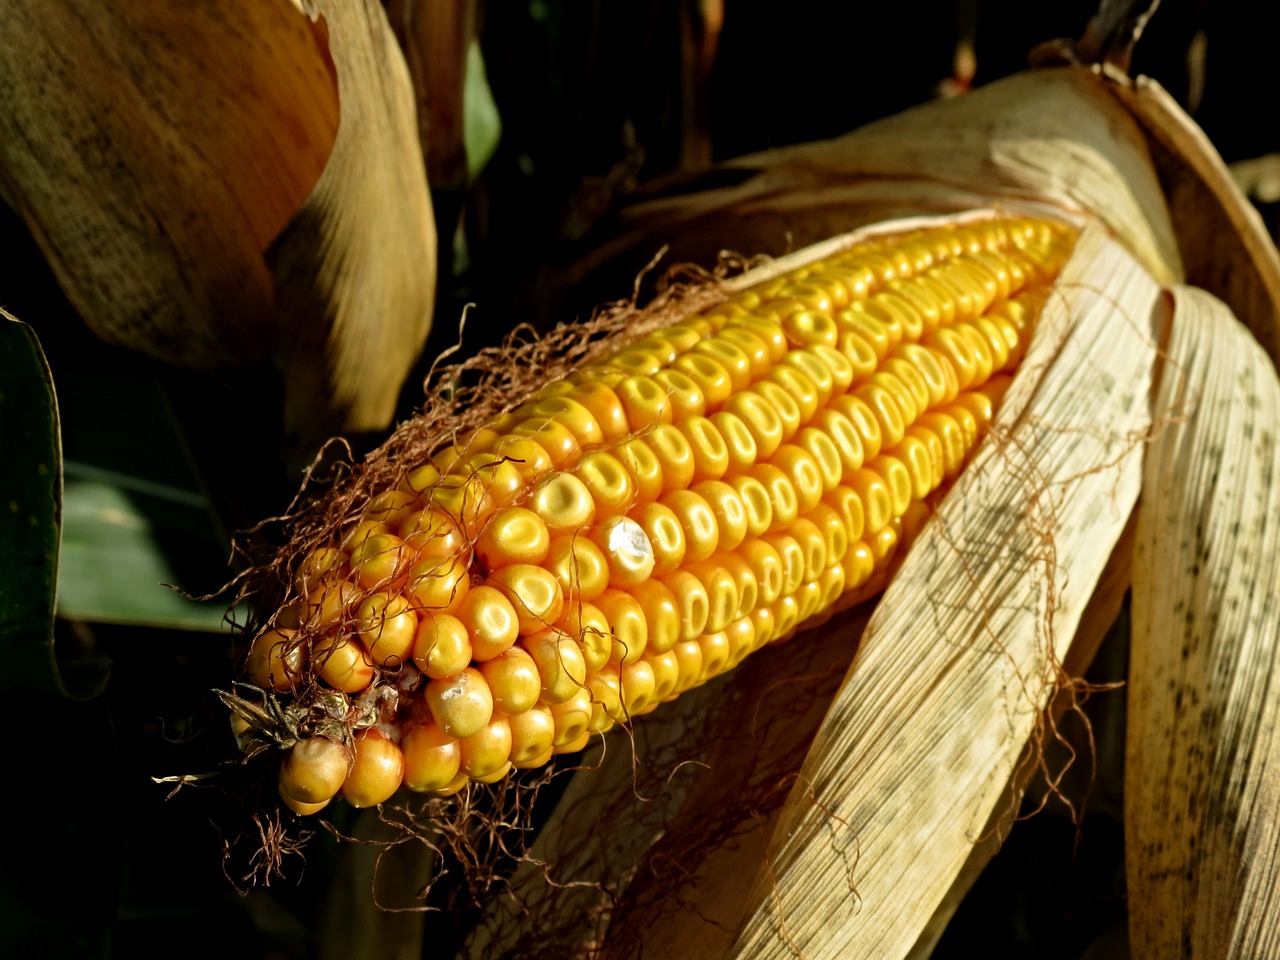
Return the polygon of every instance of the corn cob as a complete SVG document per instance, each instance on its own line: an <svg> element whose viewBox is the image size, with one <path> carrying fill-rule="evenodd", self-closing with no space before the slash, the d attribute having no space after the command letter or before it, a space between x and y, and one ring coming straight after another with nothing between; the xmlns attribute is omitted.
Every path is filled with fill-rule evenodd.
<svg viewBox="0 0 1280 960"><path fill-rule="evenodd" d="M542 388L516 409L453 443L371 502L362 521L342 543L312 552L296 571L297 621L322 638L303 647L283 620L253 641L248 676L262 689L286 696L309 674L337 693L362 698L395 679L394 722L365 726L351 743L311 736L292 746L280 770L280 796L297 813L314 813L340 792L357 807L383 802L400 786L442 796L584 748L589 738L717 676L765 644L780 642L880 590L897 552L929 515L928 500L958 474L986 427L1028 343L1035 315L1075 238L1067 228L1045 221L996 219L865 243L739 292Z"/></svg>

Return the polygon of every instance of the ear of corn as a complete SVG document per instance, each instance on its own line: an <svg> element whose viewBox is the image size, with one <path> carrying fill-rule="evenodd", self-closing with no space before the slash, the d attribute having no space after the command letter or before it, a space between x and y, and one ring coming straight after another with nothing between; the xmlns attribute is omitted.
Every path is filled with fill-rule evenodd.
<svg viewBox="0 0 1280 960"><path fill-rule="evenodd" d="M386 683L399 697L390 735L357 742L347 782L335 783L330 752L294 746L280 789L292 808L310 812L340 789L363 805L380 802L400 785L442 795L581 748L588 738L718 675L764 644L777 643L880 590L901 546L928 517L927 499L955 477L985 430L1029 339L1035 316L1074 239L1071 230L1049 221L992 219L864 243L733 293L718 305L647 336L539 391L516 409L453 444L375 500L343 543L311 554L297 572L298 624L323 636L302 653L286 628L263 633L251 647L249 677L265 689L286 695L311 671L324 685L358 699ZM323 777L298 774L311 752L325 758ZM388 757L398 735L401 757Z"/></svg>

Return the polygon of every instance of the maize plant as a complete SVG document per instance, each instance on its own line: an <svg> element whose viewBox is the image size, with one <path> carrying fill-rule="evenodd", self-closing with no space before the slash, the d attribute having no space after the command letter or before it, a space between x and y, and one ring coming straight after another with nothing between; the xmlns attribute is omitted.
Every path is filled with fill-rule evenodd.
<svg viewBox="0 0 1280 960"><path fill-rule="evenodd" d="M257 610L240 648L240 682L222 694L254 793L267 869L276 866L282 839L342 807L373 808L394 837L386 850L468 848L482 915L464 949L471 956L925 957L1003 835L1126 592L1132 595L1126 814L1130 939L1135 957L1256 957L1280 950L1277 615L1280 258L1201 133L1155 85L1075 62L1068 50L1053 63L951 101L936 102L836 139L728 161L723 185L652 200L623 212L623 236L580 269L663 243L703 266L726 246L750 254L791 236L800 250L737 272L702 273L660 295L433 371L423 412L286 518L287 544L242 581ZM403 69L378 6L326 0L266 12L244 67L272 61L288 43L328 93L314 108L307 157L270 206L240 200L263 184L222 184L256 227L222 250L235 285L179 262L174 277L120 294L77 266L134 256L49 200L46 168L9 159L13 180L78 305L110 338L129 341L130 302L169 303L165 290L191 288L190 314L215 321L230 296L252 342L272 315L280 328L253 348L287 369L290 422L303 433L309 393L330 398L322 423L363 426L384 416L406 361L397 330L420 343L431 290L381 256L379 216L401 215L408 246L430 260L429 202L414 143L397 169L409 190L364 175L358 138L406 144L413 117ZM523 796L568 761L581 763L531 846ZM375 61L396 122L371 105L335 114ZM317 301L345 359L292 335ZM181 363L200 362L214 322L167 342ZM203 236L201 205L173 220ZM333 51L317 46L316 10L324 11ZM212 14L201 28L215 48L226 24ZM68 142L61 161L80 172L80 144ZM394 905L413 906L426 869ZM361 254L380 269L342 269Z"/></svg>

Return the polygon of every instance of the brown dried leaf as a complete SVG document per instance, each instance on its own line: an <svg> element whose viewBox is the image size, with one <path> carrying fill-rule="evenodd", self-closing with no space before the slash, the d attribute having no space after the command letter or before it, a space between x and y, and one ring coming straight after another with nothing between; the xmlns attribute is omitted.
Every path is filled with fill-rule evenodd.
<svg viewBox="0 0 1280 960"><path fill-rule="evenodd" d="M404 378L417 358L430 327L436 278L436 234L418 134L412 86L406 66L381 6L374 0L305 0L318 30L327 33L342 104L341 122L329 161L313 191L272 249L269 259L274 275L276 302L293 339L283 357L286 379L285 426L306 445L332 433L386 428Z"/></svg>
<svg viewBox="0 0 1280 960"><path fill-rule="evenodd" d="M1246 958L1275 955L1280 947L1280 682L1280 441L1280 381L1264 352L1222 303L1199 290L1178 287L1166 368L1159 389L1157 415L1170 421L1153 442L1147 458L1135 556L1126 789L1127 873L1133 956Z"/></svg>
<svg viewBox="0 0 1280 960"><path fill-rule="evenodd" d="M1185 281L1222 299L1235 315L1242 319L1274 360L1280 362L1280 257L1256 208L1247 200L1208 137L1157 82L1143 76L1134 81L1109 73L1111 90L1141 126L1149 144L1165 195L1185 267Z"/></svg>
<svg viewBox="0 0 1280 960"><path fill-rule="evenodd" d="M28 225L69 299L97 335L179 365L209 369L259 359L274 350L280 333L273 318L272 279L262 255L321 175L338 126L337 89L326 54L289 0L176 4L163 0L108 4L78 0L16 0L0 10L0 76L0 190Z"/></svg>

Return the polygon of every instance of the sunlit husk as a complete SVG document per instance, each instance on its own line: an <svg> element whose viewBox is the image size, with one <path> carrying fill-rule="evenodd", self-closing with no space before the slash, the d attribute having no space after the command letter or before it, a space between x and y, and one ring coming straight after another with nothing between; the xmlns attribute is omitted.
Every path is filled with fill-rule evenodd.
<svg viewBox="0 0 1280 960"><path fill-rule="evenodd" d="M782 148L730 160L671 195L641 202L623 211L619 237L589 254L565 274L564 284L574 286L606 265L634 271L664 245L674 261L706 262L727 247L739 252L779 254L867 224L908 216L950 213L1003 202L1085 213L1099 218L1162 284L1183 277L1178 243L1143 131L1097 73L1085 68L1059 68L1015 75L958 98L931 102L833 139Z"/></svg>
<svg viewBox="0 0 1280 960"><path fill-rule="evenodd" d="M1260 955L1274 948L1276 872L1274 691L1271 664L1278 627L1275 535L1232 555L1237 622L1223 616L1204 574L1177 572L1168 562L1178 544L1156 544L1155 534L1184 538L1210 510L1216 529L1254 529L1274 516L1274 371L1239 324L1202 382L1205 397L1237 418L1229 432L1185 455L1157 522L1148 490L1140 525L1130 513L1182 432L1204 427L1171 419L1169 400L1161 401L1151 451L1153 391L1191 382L1191 360L1164 360L1171 287L1184 325L1210 298L1175 285L1186 272L1248 313L1249 328L1274 353L1280 260L1201 131L1155 86L1075 68L1024 74L953 102L931 104L840 138L735 161L725 168L748 174L736 184L634 207L631 232L581 266L584 273L630 249L677 237L674 257L704 259L731 237L735 249L766 249L784 233L799 244L889 216L1021 202L1094 220L1053 300L1033 353L1006 401L998 429L912 552L875 614L847 677L831 704L784 808L742 817L737 834L679 861L688 878L673 897L656 875L675 838L688 838L731 805L736 784L715 775L740 760L747 741L728 735L732 706L683 700L642 730L638 751L711 722L711 743L685 752L711 769L701 784L686 770L659 797L639 799L620 816L616 793L632 789L631 750L615 743L598 771L576 777L533 852L557 865L556 878L602 884L616 900L591 887L549 890L535 868L517 873L516 890L537 895L531 917L496 905L472 943L473 953L526 930L574 922L579 946L606 943L606 956L687 956L924 957L1016 811L1047 705L1066 677L1082 672L1123 593L1135 540L1135 620L1143 602L1148 646L1156 616L1213 622L1222 653L1201 652L1197 670L1175 662L1178 688L1155 682L1135 646L1131 757L1147 751L1139 773L1129 769L1130 831L1130 886L1135 956L1185 955L1162 931L1200 931L1196 955ZM1245 417L1253 423L1253 465L1239 468L1250 498L1191 488L1242 443ZM1167 732L1181 709L1178 692L1202 699L1205 724L1170 749ZM791 727L758 735L756 762L809 740ZM835 618L813 641L848 650L864 622ZM813 666L812 653L776 664L800 673ZM581 826L606 816L608 827L584 838Z"/></svg>
<svg viewBox="0 0 1280 960"><path fill-rule="evenodd" d="M1174 320L1155 410L1159 427L1147 457L1134 566L1129 736L1126 764L1126 860L1133 955L1156 957L1263 957L1280 951L1280 816L1280 519L1280 446L1280 386L1271 360L1221 302L1194 288L1174 289Z"/></svg>

